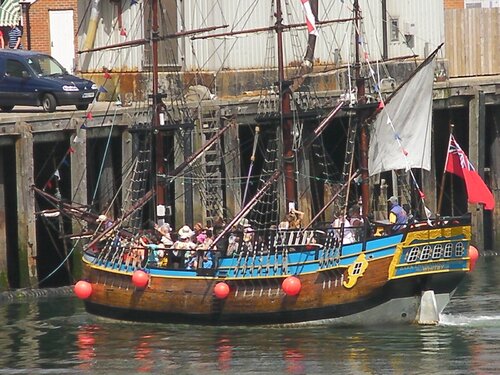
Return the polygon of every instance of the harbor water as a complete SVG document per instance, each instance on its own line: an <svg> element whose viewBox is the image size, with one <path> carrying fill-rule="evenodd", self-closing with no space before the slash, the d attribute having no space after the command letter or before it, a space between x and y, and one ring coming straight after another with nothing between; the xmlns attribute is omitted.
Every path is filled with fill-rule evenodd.
<svg viewBox="0 0 500 375"><path fill-rule="evenodd" d="M82 303L73 296L43 297L0 302L0 374L174 374L335 374L500 374L500 256L481 256L473 272L469 274L442 315L438 326L393 326L338 328L329 326L301 326L296 328L216 327L125 323L96 317L86 313Z"/></svg>

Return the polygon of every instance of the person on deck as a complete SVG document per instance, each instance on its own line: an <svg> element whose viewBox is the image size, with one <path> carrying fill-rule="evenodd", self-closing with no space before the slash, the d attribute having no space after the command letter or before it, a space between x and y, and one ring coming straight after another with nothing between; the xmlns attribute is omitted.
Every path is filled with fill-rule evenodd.
<svg viewBox="0 0 500 375"><path fill-rule="evenodd" d="M339 242L341 239L343 244L350 244L356 241L351 227L351 223L345 215L339 213L336 217L332 224L334 232L334 236Z"/></svg>
<svg viewBox="0 0 500 375"><path fill-rule="evenodd" d="M363 219L361 216L360 211L360 207L358 204L354 204L349 210L348 217L349 215L349 221L351 228L349 230L352 234L354 241L359 241L362 239L362 235Z"/></svg>
<svg viewBox="0 0 500 375"><path fill-rule="evenodd" d="M192 239L195 233L191 229L188 225L184 225L178 232L178 240L174 243L172 247L173 249L170 254L169 264L174 268L185 268L183 267L190 262L193 253L192 252L196 246Z"/></svg>
<svg viewBox="0 0 500 375"><path fill-rule="evenodd" d="M173 244L173 242L171 236L172 227L167 223L163 223L162 225L155 224L154 228L158 233L160 236L160 241L166 248L170 248Z"/></svg>
<svg viewBox="0 0 500 375"><path fill-rule="evenodd" d="M391 196L388 200L389 204L390 202L389 222L395 225L392 226L392 231L397 231L403 229L406 225L408 221L408 217L406 212L399 204L397 196Z"/></svg>
<svg viewBox="0 0 500 375"><path fill-rule="evenodd" d="M298 229L302 227L302 221L304 214L304 212L300 211L297 210L292 208L285 217L285 218L279 225L279 229Z"/></svg>

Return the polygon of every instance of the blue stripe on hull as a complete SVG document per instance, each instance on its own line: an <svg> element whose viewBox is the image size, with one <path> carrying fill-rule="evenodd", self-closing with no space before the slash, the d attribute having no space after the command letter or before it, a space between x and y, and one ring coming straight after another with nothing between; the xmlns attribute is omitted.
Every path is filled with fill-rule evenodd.
<svg viewBox="0 0 500 375"><path fill-rule="evenodd" d="M276 254L250 255L239 257L221 258L215 277L238 278L279 277L290 275L297 275L319 271L326 268L341 267L347 267L354 262L363 249L363 243L355 243L342 246L342 255L335 260L333 256L335 249L326 249L316 248L309 250L289 252L285 263L283 253ZM403 238L402 234L392 236L376 238L366 241L365 250L368 259L372 260L384 257L393 256L397 246ZM168 277L197 277L196 270L154 268L146 269L152 275ZM112 270L123 273L130 273L134 271L124 266ZM101 262L96 265L111 269L111 262ZM87 254L86 259L92 264L92 260Z"/></svg>

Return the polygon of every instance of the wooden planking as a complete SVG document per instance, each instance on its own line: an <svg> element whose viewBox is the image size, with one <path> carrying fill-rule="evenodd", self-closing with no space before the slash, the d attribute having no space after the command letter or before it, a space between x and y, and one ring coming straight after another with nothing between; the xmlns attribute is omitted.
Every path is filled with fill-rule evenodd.
<svg viewBox="0 0 500 375"><path fill-rule="evenodd" d="M445 10L445 23L446 57L449 62L449 77L455 77L500 74L500 49L498 46L498 41L500 37L500 8L474 8L472 9L455 9Z"/></svg>

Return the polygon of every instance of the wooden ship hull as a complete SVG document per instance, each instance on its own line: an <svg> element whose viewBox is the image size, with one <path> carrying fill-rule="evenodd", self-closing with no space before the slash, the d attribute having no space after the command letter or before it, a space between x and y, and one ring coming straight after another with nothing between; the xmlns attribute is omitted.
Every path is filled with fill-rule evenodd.
<svg viewBox="0 0 500 375"><path fill-rule="evenodd" d="M94 315L133 321L222 325L266 325L330 323L335 324L434 323L471 267L469 255L470 224L457 220L448 224L410 228L406 232L371 239L367 241L342 246L339 250L318 244L288 247L267 253L241 254L219 258L217 269L172 269L146 266L142 270L148 274L147 286L139 288L133 284L132 277L136 270L125 264L101 260L87 252L84 256L84 278L92 287L91 295L85 300L86 310ZM296 296L284 292L283 281L293 276L300 280L300 290ZM225 283L230 287L227 296L217 297L213 290L218 283Z"/></svg>

